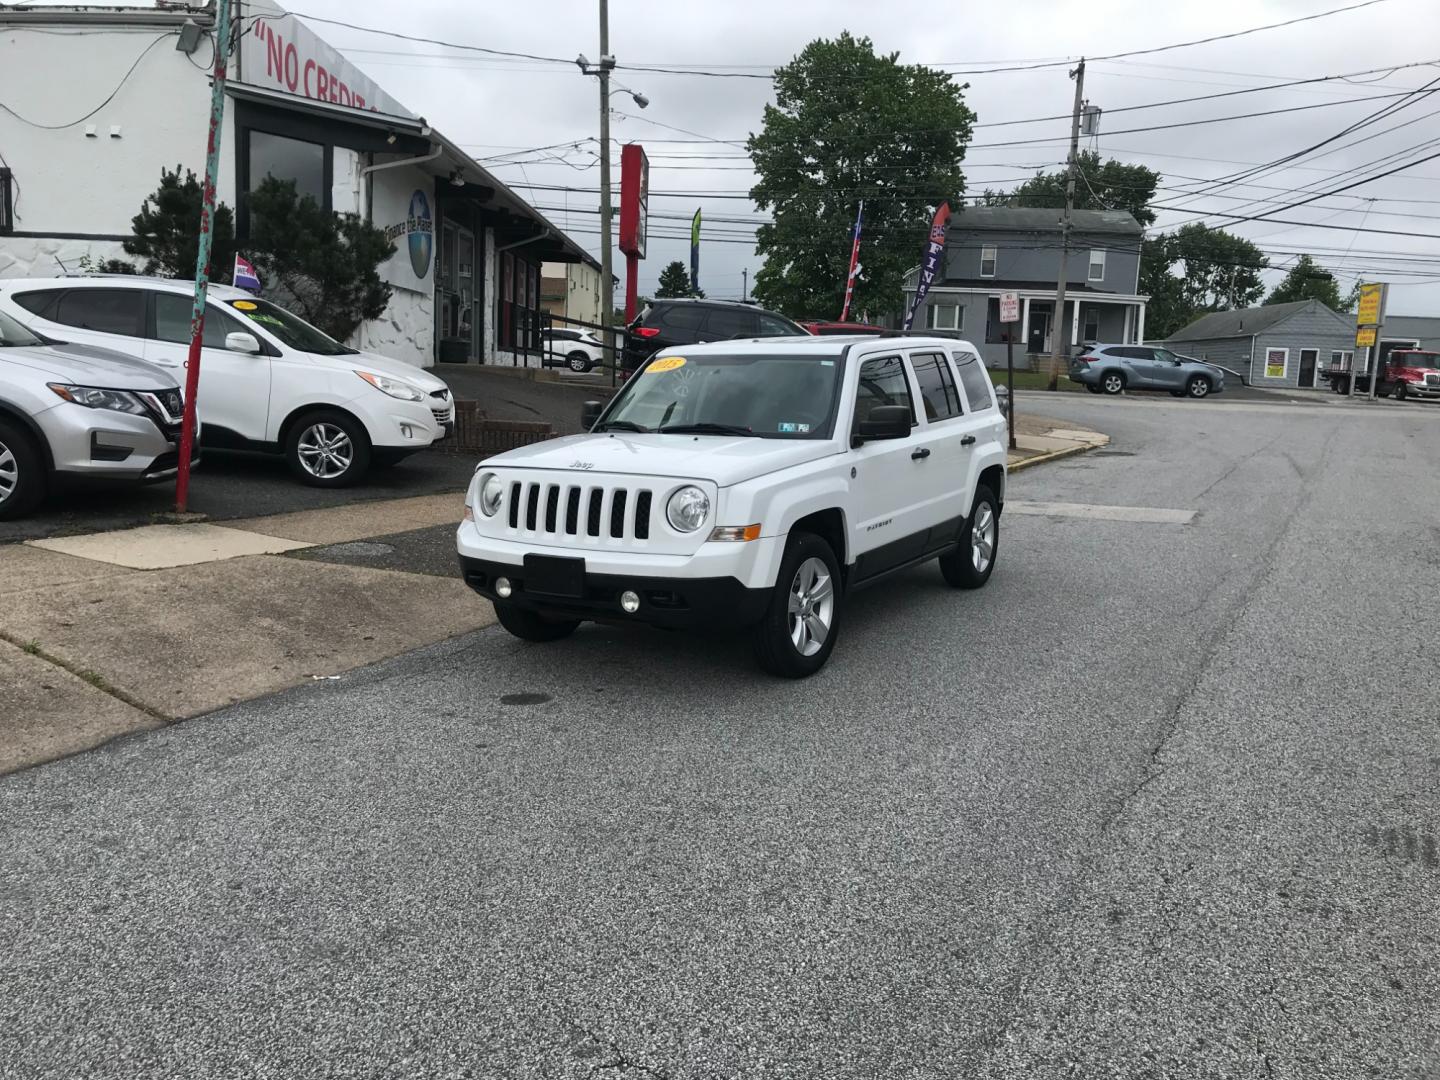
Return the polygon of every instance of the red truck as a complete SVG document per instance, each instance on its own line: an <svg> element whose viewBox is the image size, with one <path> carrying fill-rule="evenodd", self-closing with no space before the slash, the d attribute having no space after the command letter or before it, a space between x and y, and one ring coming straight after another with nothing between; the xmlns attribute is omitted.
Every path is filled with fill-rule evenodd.
<svg viewBox="0 0 1440 1080"><path fill-rule="evenodd" d="M1396 349L1388 353L1384 361L1376 391L1377 396L1392 396L1398 400L1410 398L1440 398L1440 352L1414 349ZM1348 394L1353 373L1356 391L1369 393L1370 376L1366 373L1354 373L1335 365L1324 373L1335 393Z"/></svg>

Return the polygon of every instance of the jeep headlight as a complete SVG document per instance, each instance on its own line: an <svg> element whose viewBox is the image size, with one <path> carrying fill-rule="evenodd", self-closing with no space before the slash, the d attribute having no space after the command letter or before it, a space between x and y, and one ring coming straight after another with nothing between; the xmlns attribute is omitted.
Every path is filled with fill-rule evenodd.
<svg viewBox="0 0 1440 1080"><path fill-rule="evenodd" d="M496 474L490 474L482 482L479 494L479 509L484 516L491 517L495 515L499 509L504 495L504 484Z"/></svg>
<svg viewBox="0 0 1440 1080"><path fill-rule="evenodd" d="M680 532L690 533L699 529L707 519L710 509L710 500L703 490L693 486L687 486L678 490L671 496L667 508L667 518L671 526Z"/></svg>

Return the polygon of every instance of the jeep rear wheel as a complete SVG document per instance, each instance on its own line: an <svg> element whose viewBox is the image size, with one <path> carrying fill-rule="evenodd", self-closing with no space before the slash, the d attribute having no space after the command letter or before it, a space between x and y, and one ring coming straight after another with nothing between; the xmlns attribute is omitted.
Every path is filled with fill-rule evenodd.
<svg viewBox="0 0 1440 1080"><path fill-rule="evenodd" d="M835 645L841 606L841 577L838 562L829 544L819 536L807 533L796 533L791 536L764 616L753 632L755 653L761 666L769 673L786 678L804 678L820 670L828 659Z"/></svg>
<svg viewBox="0 0 1440 1080"><path fill-rule="evenodd" d="M46 481L42 456L37 446L28 433L12 422L0 418L0 520L8 520L21 517L38 505L45 495Z"/></svg>
<svg viewBox="0 0 1440 1080"><path fill-rule="evenodd" d="M976 589L985 585L993 571L998 554L999 540L999 508L997 500L989 488L983 485L977 488L973 507L957 548L939 559L942 574L947 583L955 588Z"/></svg>

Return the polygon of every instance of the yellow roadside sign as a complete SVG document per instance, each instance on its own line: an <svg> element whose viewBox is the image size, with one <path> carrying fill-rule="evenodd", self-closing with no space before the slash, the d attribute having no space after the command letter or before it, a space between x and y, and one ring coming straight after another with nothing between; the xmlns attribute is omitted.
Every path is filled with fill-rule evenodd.
<svg viewBox="0 0 1440 1080"><path fill-rule="evenodd" d="M1357 330L1356 339L1356 347L1370 347L1376 344L1377 329L1373 327L1363 327Z"/></svg>
<svg viewBox="0 0 1440 1080"><path fill-rule="evenodd" d="M1361 284L1357 315L1357 326L1377 326L1380 321L1381 307L1383 292L1383 284Z"/></svg>

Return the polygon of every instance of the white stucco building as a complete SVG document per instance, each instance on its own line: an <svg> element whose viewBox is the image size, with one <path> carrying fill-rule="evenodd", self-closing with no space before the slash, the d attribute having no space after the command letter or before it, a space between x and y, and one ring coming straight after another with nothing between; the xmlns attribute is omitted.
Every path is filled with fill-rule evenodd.
<svg viewBox="0 0 1440 1080"><path fill-rule="evenodd" d="M241 253L249 226L244 194L268 175L290 180L328 209L358 214L392 233L397 250L380 272L395 291L385 316L360 328L353 343L417 364L537 361L541 263L595 263L581 247L445 137L394 99L300 21L267 0L240 3L240 41L232 57L216 197L234 209ZM0 157L0 277L51 277L124 255L121 244L145 198L157 189L163 167L203 173L213 56L214 4L177 2L154 8L86 6L0 10ZM215 277L226 281L230 267L216 267Z"/></svg>

